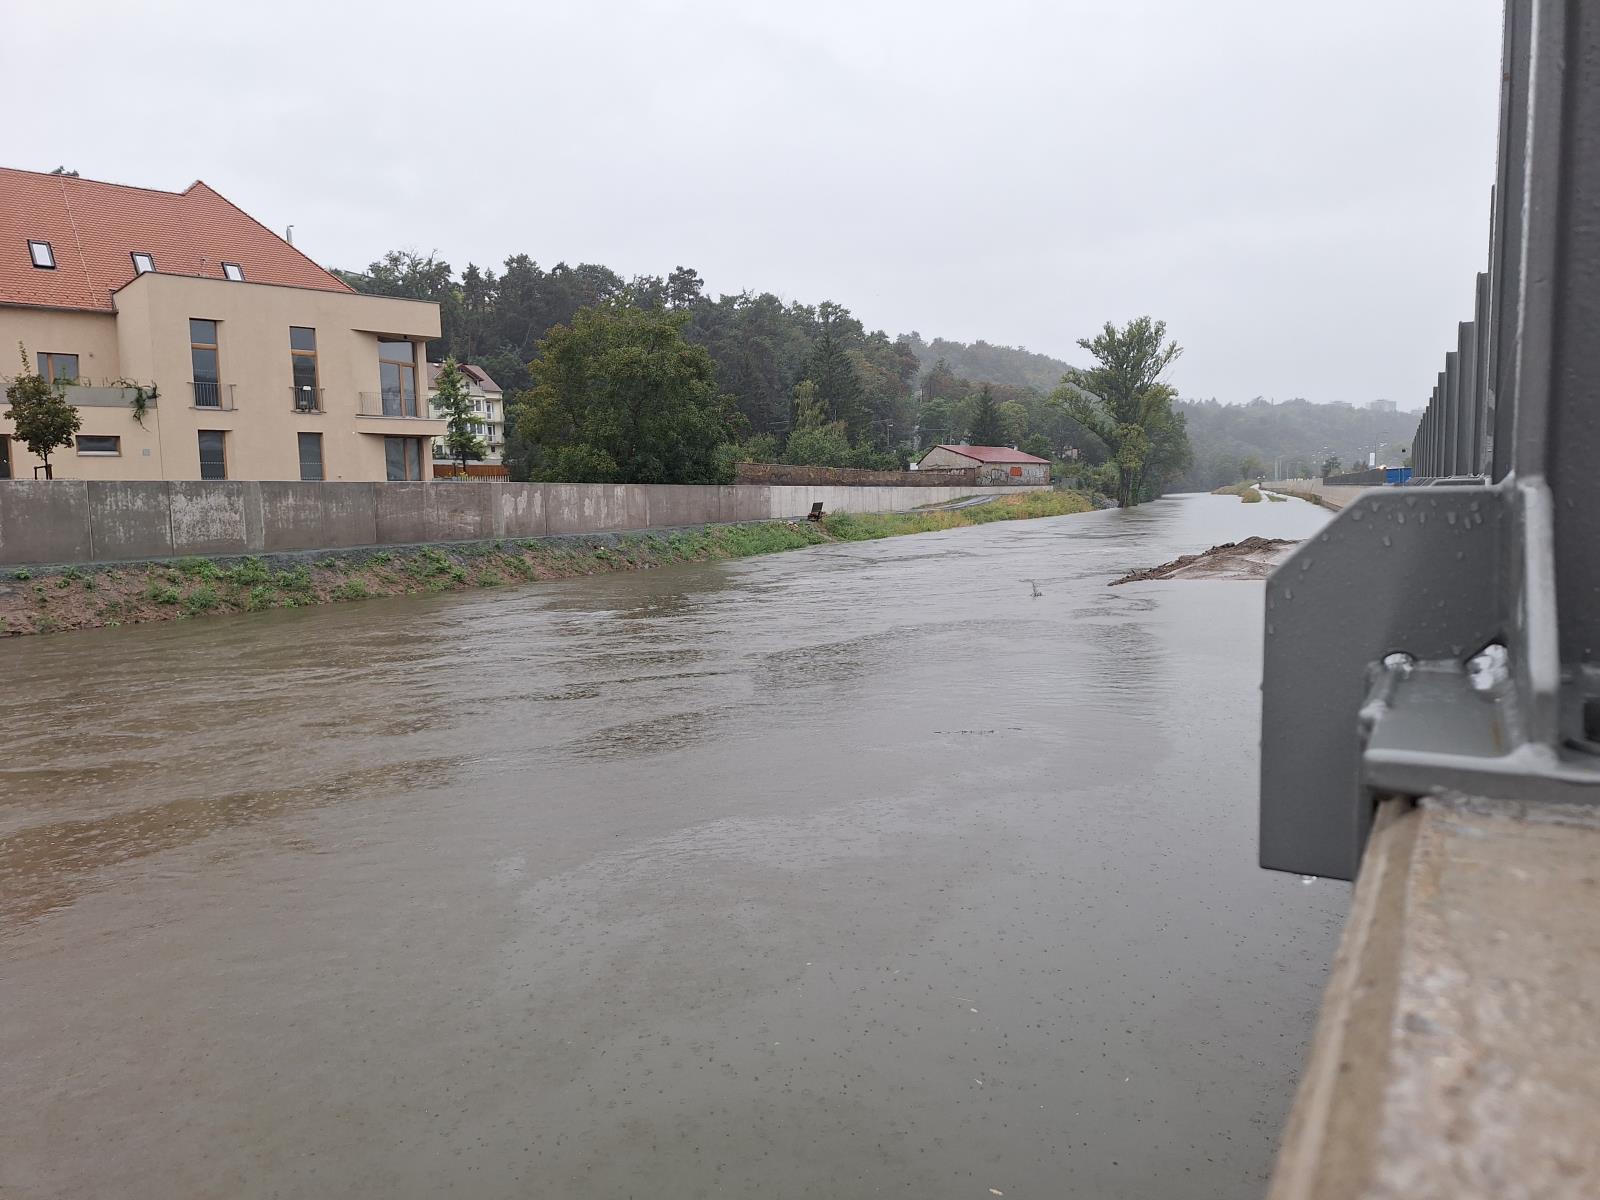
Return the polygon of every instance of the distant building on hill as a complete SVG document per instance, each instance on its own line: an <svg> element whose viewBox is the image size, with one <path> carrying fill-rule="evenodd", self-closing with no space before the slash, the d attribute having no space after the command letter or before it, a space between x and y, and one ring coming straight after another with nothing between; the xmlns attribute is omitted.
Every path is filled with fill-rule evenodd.
<svg viewBox="0 0 1600 1200"><path fill-rule="evenodd" d="M1367 406L1370 410L1377 413L1392 414L1397 412L1397 402L1386 399L1375 399Z"/></svg>
<svg viewBox="0 0 1600 1200"><path fill-rule="evenodd" d="M438 304L360 293L200 181L174 193L63 175L0 168L0 376L18 372L17 345L26 347L26 369L60 383L82 424L72 443L50 456L55 478L94 480L425 480L431 440L445 429L426 409L424 344L441 332ZM15 437L13 423L0 417L0 479L43 476L42 464Z"/></svg>
<svg viewBox="0 0 1600 1200"><path fill-rule="evenodd" d="M956 445L936 445L917 462L917 469L952 468L977 468L978 482L985 485L1008 484L1048 484L1051 477L1051 465L1049 460L1028 454L1011 447Z"/></svg>

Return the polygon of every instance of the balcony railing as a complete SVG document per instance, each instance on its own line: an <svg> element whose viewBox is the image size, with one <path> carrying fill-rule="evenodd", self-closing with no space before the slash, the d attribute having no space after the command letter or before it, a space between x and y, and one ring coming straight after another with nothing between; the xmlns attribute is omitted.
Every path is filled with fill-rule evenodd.
<svg viewBox="0 0 1600 1200"><path fill-rule="evenodd" d="M292 411L300 413L324 413L323 397L324 389L319 387L301 386L291 386Z"/></svg>
<svg viewBox="0 0 1600 1200"><path fill-rule="evenodd" d="M359 414L365 416L432 420L426 398L420 398L413 394L390 390L359 393Z"/></svg>
<svg viewBox="0 0 1600 1200"><path fill-rule="evenodd" d="M190 386L192 391L193 407L199 409L222 410L227 411L235 409L234 384L209 381L191 381Z"/></svg>

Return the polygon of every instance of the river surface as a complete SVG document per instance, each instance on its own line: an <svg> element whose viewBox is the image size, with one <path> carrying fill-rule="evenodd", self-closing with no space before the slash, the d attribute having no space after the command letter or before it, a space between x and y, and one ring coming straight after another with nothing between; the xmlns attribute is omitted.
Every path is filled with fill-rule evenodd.
<svg viewBox="0 0 1600 1200"><path fill-rule="evenodd" d="M1262 585L1204 580L1105 587L1116 574L1249 534L1306 537L1328 518L1315 507L1196 495L1145 507L497 590L0 641L0 1194L9 1197L974 1197L1242 1198L1261 1192L1349 897L1347 886L1259 871L1254 857Z"/></svg>

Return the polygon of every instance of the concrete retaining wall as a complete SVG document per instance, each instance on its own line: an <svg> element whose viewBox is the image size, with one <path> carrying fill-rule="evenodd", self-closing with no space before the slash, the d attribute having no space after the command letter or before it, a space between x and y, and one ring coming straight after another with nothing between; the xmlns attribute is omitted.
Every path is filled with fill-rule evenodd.
<svg viewBox="0 0 1600 1200"><path fill-rule="evenodd" d="M1260 487L1272 491L1316 495L1326 507L1336 510L1342 509L1361 493L1370 489L1365 487L1328 485L1319 480L1302 479L1261 482Z"/></svg>
<svg viewBox="0 0 1600 1200"><path fill-rule="evenodd" d="M515 483L355 483L0 480L0 566L123 561L164 557L234 555L343 547L516 538L803 517L818 500L828 512L893 512L977 494L1010 494L1029 489L1015 487L523 484Z"/></svg>

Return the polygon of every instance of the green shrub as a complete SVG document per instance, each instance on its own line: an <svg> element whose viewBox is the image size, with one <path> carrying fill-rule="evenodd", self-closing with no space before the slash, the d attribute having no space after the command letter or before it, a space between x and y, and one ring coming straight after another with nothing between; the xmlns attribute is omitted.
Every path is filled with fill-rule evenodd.
<svg viewBox="0 0 1600 1200"><path fill-rule="evenodd" d="M277 596L273 588L267 584L259 584L250 588L244 606L249 611L259 611L273 608L277 601Z"/></svg>
<svg viewBox="0 0 1600 1200"><path fill-rule="evenodd" d="M210 580L218 579L222 574L221 569L212 560L196 557L187 557L178 560L174 565L174 570L184 577L195 579Z"/></svg>
<svg viewBox="0 0 1600 1200"><path fill-rule="evenodd" d="M331 590L330 595L333 599L342 601L363 599L367 598L370 594L364 582L358 578L349 578Z"/></svg>
<svg viewBox="0 0 1600 1200"><path fill-rule="evenodd" d="M453 567L452 559L441 551L432 547L425 547L414 555L405 565L405 570L416 578L426 579L448 573Z"/></svg>
<svg viewBox="0 0 1600 1200"><path fill-rule="evenodd" d="M311 576L308 568L302 565L291 571L280 571L276 577L276 582L279 588L285 592L302 594L311 592L313 587Z"/></svg>
<svg viewBox="0 0 1600 1200"><path fill-rule="evenodd" d="M15 571L14 578L18 581L26 582L32 579L31 572L25 569Z"/></svg>
<svg viewBox="0 0 1600 1200"><path fill-rule="evenodd" d="M207 582L200 585L183 598L182 610L186 615L194 616L213 611L221 605L221 598L212 583Z"/></svg>
<svg viewBox="0 0 1600 1200"><path fill-rule="evenodd" d="M155 603L166 604L177 604L182 598L181 594L176 587L158 578L151 578L148 583L143 593L145 599Z"/></svg>
<svg viewBox="0 0 1600 1200"><path fill-rule="evenodd" d="M248 586L265 583L271 580L273 574L258 557L248 556L226 573L229 581L240 586Z"/></svg>

